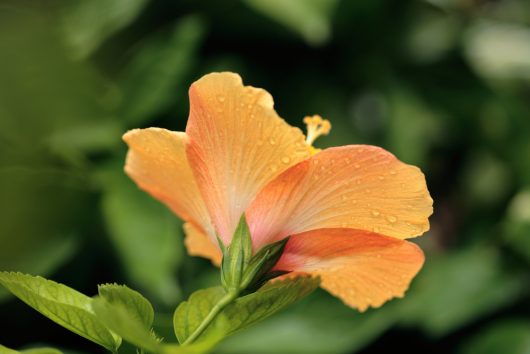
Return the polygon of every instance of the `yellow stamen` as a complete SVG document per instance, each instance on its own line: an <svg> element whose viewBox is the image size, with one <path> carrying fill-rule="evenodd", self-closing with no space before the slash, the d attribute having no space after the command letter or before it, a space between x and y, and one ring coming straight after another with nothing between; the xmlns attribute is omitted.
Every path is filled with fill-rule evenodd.
<svg viewBox="0 0 530 354"><path fill-rule="evenodd" d="M315 149L312 145L317 138L323 135L329 134L331 127L331 123L327 119L323 119L320 115L314 115L312 116L306 116L303 120L307 127L307 132L306 143L310 146L312 154L317 153L321 149Z"/></svg>

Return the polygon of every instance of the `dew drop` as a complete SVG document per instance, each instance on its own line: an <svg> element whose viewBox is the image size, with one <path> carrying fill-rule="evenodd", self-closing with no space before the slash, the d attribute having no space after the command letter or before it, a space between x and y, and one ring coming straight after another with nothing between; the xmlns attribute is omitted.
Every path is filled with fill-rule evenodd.
<svg viewBox="0 0 530 354"><path fill-rule="evenodd" d="M271 137L269 140L269 142L271 145L275 145L276 144L276 140L275 139Z"/></svg>
<svg viewBox="0 0 530 354"><path fill-rule="evenodd" d="M343 194L341 197L342 200L345 201L348 199L347 195Z"/></svg>
<svg viewBox="0 0 530 354"><path fill-rule="evenodd" d="M376 210L374 210L373 209L372 214L374 217L378 217L380 214L380 212Z"/></svg>
<svg viewBox="0 0 530 354"><path fill-rule="evenodd" d="M387 218L388 222L393 223L397 222L397 218L394 216L388 216Z"/></svg>
<svg viewBox="0 0 530 354"><path fill-rule="evenodd" d="M224 95L218 95L217 97L218 101L222 103L223 102L224 102L226 98L225 97Z"/></svg>
<svg viewBox="0 0 530 354"><path fill-rule="evenodd" d="M286 164L290 163L291 159L287 156L285 156L281 158L281 161L285 164Z"/></svg>
<svg viewBox="0 0 530 354"><path fill-rule="evenodd" d="M394 170L390 170L389 174L390 172L390 175L394 176L398 173Z"/></svg>
<svg viewBox="0 0 530 354"><path fill-rule="evenodd" d="M271 164L270 166L270 170L273 172L275 172L279 169L278 168L275 164Z"/></svg>
<svg viewBox="0 0 530 354"><path fill-rule="evenodd" d="M354 167L358 169L359 167L360 169L360 165L358 164L354 164Z"/></svg>
<svg viewBox="0 0 530 354"><path fill-rule="evenodd" d="M381 175L377 177L379 178L377 179L381 180L384 180L385 178L385 177Z"/></svg>

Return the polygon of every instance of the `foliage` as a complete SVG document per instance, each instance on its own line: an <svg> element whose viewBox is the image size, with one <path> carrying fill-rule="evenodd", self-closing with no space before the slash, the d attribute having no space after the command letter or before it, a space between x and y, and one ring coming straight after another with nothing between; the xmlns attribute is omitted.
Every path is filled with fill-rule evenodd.
<svg viewBox="0 0 530 354"><path fill-rule="evenodd" d="M400 1L287 1L233 0L135 1L50 0L35 2L5 0L0 9L0 270L37 274L74 286L78 292L53 282L16 273L2 273L2 285L54 320L111 349L123 338L122 352L134 352L131 344L152 351L164 337L163 350L169 353L183 352L180 346L166 344L174 339L172 315L177 304L199 289L219 284L210 262L188 257L183 250L181 224L167 209L141 192L121 173L126 150L120 136L129 128L156 126L182 131L188 110L186 91L190 83L206 72L228 70L240 72L249 85L267 88L275 96L277 112L295 126L305 115L319 113L333 122L333 129L319 147L360 143L382 145L407 163L418 164L425 173L435 203L430 232L417 240L426 252L426 265L403 300L395 300L381 308L360 315L320 291L295 306L221 342L218 353L373 353L405 348L410 352L527 352L529 307L530 223L530 104L528 99L530 6L525 0L479 1L441 0ZM0 352L57 353L45 347L58 347L64 353L98 352L98 346L54 327L21 306L1 288L0 311L3 322ZM125 288L111 286L95 299L80 294L95 292L94 285L111 281L130 284L151 300L156 314L151 325L150 306ZM206 351L224 335L213 327L206 332L203 344L188 348L189 352ZM105 291L125 292L144 305L137 307ZM42 285L71 294L65 297ZM73 315L64 319L64 309Z"/></svg>

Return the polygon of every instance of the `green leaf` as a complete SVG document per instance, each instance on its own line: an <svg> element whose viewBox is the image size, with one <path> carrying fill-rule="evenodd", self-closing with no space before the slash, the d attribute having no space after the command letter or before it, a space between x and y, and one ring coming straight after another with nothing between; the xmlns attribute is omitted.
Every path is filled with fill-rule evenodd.
<svg viewBox="0 0 530 354"><path fill-rule="evenodd" d="M98 292L101 297L112 305L119 304L123 306L131 316L141 323L147 328L151 328L154 320L154 310L150 302L138 292L131 289L124 285L110 284L98 285Z"/></svg>
<svg viewBox="0 0 530 354"><path fill-rule="evenodd" d="M265 285L256 292L239 298L233 303L228 305L222 313L227 320L224 324L226 335L229 335L243 329L272 315L278 311L290 305L314 291L318 287L320 282L318 278L304 277L296 277L298 278L272 281Z"/></svg>
<svg viewBox="0 0 530 354"><path fill-rule="evenodd" d="M495 354L499 353L508 354L526 354L530 353L530 322L527 320L517 320L504 320L501 322L497 322L480 332L464 345L460 353L465 354Z"/></svg>
<svg viewBox="0 0 530 354"><path fill-rule="evenodd" d="M514 251L522 255L530 262L530 188L527 187L516 194L510 203L504 223L504 237L508 245L512 247Z"/></svg>
<svg viewBox="0 0 530 354"><path fill-rule="evenodd" d="M181 223L167 208L139 189L123 172L123 164L121 160L117 163L102 170L99 176L99 180L104 190L102 205L106 226L110 236L120 256L131 281L155 299L173 307L180 297L180 292L175 280L175 273L182 254L182 239Z"/></svg>
<svg viewBox="0 0 530 354"><path fill-rule="evenodd" d="M270 282L254 293L239 298L227 305L215 319L205 333L206 338L211 337L210 331L222 332L223 336L227 336L245 328L270 316L309 294L319 286L319 280L315 278L303 277L298 277L294 279L287 279ZM195 331L217 303L225 296L225 292L221 286L197 291L191 295L190 299L179 306L174 315L174 327L179 342L183 342Z"/></svg>
<svg viewBox="0 0 530 354"><path fill-rule="evenodd" d="M95 298L93 302L92 306L99 320L107 327L127 341L139 347L147 350L151 352L157 353L161 351L161 347L155 336L151 331L150 326L146 326L141 317L138 317L138 313L146 309L139 309L136 305L138 299L129 299L123 302L124 292L118 294L114 293L110 297L112 302L106 300L109 296ZM146 304L140 304L141 307Z"/></svg>
<svg viewBox="0 0 530 354"><path fill-rule="evenodd" d="M88 62L77 62L71 59L66 51L56 28L57 18L51 14L55 11L43 11L40 6L29 6L25 3L17 2L5 8L0 15L0 75L4 82L10 82L9 89L0 90L1 117L0 122L0 142L4 139L14 145L8 150L19 154L14 159L20 163L20 155L26 154L41 157L48 154L50 149L58 156L83 160L83 153L90 151L101 151L119 145L119 125L113 111L117 105L119 96L115 86ZM34 65L34 55L39 52L39 65ZM63 3L72 4L79 2L75 0ZM37 158L36 165L42 165Z"/></svg>
<svg viewBox="0 0 530 354"><path fill-rule="evenodd" d="M0 345L0 353L3 354L62 354L62 352L56 349L50 348L37 348L29 349L18 351L8 348L2 345Z"/></svg>
<svg viewBox="0 0 530 354"><path fill-rule="evenodd" d="M252 257L252 239L245 215L243 214L234 233L230 244L223 257L221 267L221 274L223 285L226 289L240 289L243 276L243 274Z"/></svg>
<svg viewBox="0 0 530 354"><path fill-rule="evenodd" d="M234 334L221 343L216 349L216 353L223 354L245 354L249 353L258 354L283 353L298 354L335 354L354 353L361 349L381 335L393 325L399 317L397 309L399 302L387 304L383 307L378 309L370 309L361 315L357 312L346 306L339 300L321 290L272 317L252 327Z"/></svg>
<svg viewBox="0 0 530 354"><path fill-rule="evenodd" d="M180 343L182 343L198 328L202 321L216 304L221 300L226 293L222 287L213 287L211 288L198 290L192 294L188 300L181 303L177 308L174 314L173 321L175 334Z"/></svg>
<svg viewBox="0 0 530 354"><path fill-rule="evenodd" d="M391 151L402 160L412 164L423 166L427 163L427 154L431 146L440 135L440 123L441 118L437 116L433 109L421 100L420 96L403 85L401 83L399 87L392 87L387 94L389 113L392 118L389 122L387 139L391 147Z"/></svg>
<svg viewBox="0 0 530 354"><path fill-rule="evenodd" d="M148 2L147 0L115 0L111 1L101 0L77 0L65 2L62 14L62 31L76 58L84 58L91 54L106 39L116 32L130 24L139 14Z"/></svg>
<svg viewBox="0 0 530 354"><path fill-rule="evenodd" d="M198 17L187 17L176 22L170 33L159 33L147 39L133 59L124 69L121 86L123 91L123 97L120 115L126 118L129 124L136 126L145 122L162 112L175 103L176 91L185 92L184 87L185 78L191 70L195 62L194 58L204 33L203 29L204 25Z"/></svg>
<svg viewBox="0 0 530 354"><path fill-rule="evenodd" d="M251 8L297 32L309 43L313 45L320 45L328 41L331 35L331 18L338 3L338 0L314 0L310 1L304 0L292 0L288 1L280 0L245 0L244 2Z"/></svg>
<svg viewBox="0 0 530 354"><path fill-rule="evenodd" d="M441 258L431 258L419 275L408 294L401 302L401 321L408 326L415 325L422 326L431 336L440 337L496 310L513 303L520 296L527 285L524 274L512 271L504 271L499 252L495 248L477 247L450 254Z"/></svg>
<svg viewBox="0 0 530 354"><path fill-rule="evenodd" d="M121 338L110 332L96 317L92 309L92 299L64 285L40 277L36 277L19 273L0 272L0 283L15 295L27 304L48 318L69 330L104 347L109 350L116 351L119 347L121 343Z"/></svg>
<svg viewBox="0 0 530 354"><path fill-rule="evenodd" d="M0 168L0 211L0 222L2 229L0 236L0 270L12 270L30 272L48 273L74 254L78 243L75 232L80 223L84 209L83 203L87 200L88 194L83 189L86 181L75 174L50 168L29 168Z"/></svg>

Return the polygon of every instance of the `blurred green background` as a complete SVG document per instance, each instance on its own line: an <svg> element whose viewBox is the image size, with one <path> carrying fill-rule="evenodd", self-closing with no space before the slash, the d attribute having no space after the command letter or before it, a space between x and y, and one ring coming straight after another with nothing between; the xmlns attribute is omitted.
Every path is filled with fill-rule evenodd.
<svg viewBox="0 0 530 354"><path fill-rule="evenodd" d="M292 124L300 125L304 115L320 114L333 122L332 134L318 141L319 147L361 143L381 145L405 162L421 166L436 204L429 233L417 240L427 254L426 265L403 300L393 300L382 308L359 314L320 290L287 311L225 341L216 353L382 353L403 349L410 353L530 353L530 2L526 0L230 0L122 0L0 1L0 270L15 270L46 276L93 296L97 283L122 282L146 294L158 309L157 331L172 339L171 316L175 305L196 289L218 282L218 272L207 261L187 256L183 249L181 223L162 206L141 191L121 172L126 150L120 136L129 128L156 126L183 131L188 113L187 89L194 80L211 71L229 70L239 72L247 84L268 89L275 98L277 112ZM102 349L60 327L0 290L0 343L16 349L46 344L73 353L103 353Z"/></svg>

